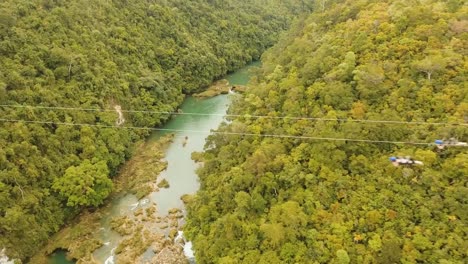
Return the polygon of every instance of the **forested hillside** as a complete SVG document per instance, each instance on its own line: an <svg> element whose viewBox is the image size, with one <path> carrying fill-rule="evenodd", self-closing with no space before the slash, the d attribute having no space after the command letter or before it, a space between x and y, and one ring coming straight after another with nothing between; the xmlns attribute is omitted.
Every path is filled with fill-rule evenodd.
<svg viewBox="0 0 468 264"><path fill-rule="evenodd" d="M337 0L320 2L312 14L294 27L284 39L262 57L263 65L250 91L238 100L230 111L241 116L218 129L227 132L272 135L285 135L328 138L322 140L217 134L210 137L203 157L204 167L199 170L201 189L190 204L186 235L193 241L198 263L439 263L465 263L467 259L468 238L468 149L464 147L439 149L429 145L400 144L342 141L332 138L428 143L453 137L465 143L468 139L468 89L467 85L468 7L464 1ZM423 162L423 166L393 166L388 157L408 155ZM403 123L377 123L364 120L398 121ZM276 118L281 116L320 118L316 119Z"/></svg>
<svg viewBox="0 0 468 264"><path fill-rule="evenodd" d="M147 135L147 131L62 125L56 123L92 124L103 126L115 126L117 121L123 126L153 127L161 124L169 116L154 114L124 112L122 118L112 109L163 111L175 111L185 95L207 86L213 80L259 57L265 49L275 42L281 30L288 28L291 18L308 6L299 5L299 1L261 1L149 0L129 1L79 0L73 1L51 0L3 0L0 4L0 156L0 249L6 247L8 256L23 259L34 253L47 238L84 207L100 206L112 190L112 179L124 160L130 156L132 143ZM33 108L29 107L17 108L4 105L105 109L111 111L84 111L72 109ZM53 123L46 124L15 122L11 120L45 121Z"/></svg>

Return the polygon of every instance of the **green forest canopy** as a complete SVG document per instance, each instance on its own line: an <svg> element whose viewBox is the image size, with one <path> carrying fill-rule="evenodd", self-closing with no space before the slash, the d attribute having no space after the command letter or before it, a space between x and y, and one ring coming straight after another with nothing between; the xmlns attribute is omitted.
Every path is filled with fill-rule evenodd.
<svg viewBox="0 0 468 264"><path fill-rule="evenodd" d="M123 109L161 111L175 111L186 93L191 93L208 85L215 79L253 60L257 60L266 48L273 44L282 30L288 28L292 17L306 9L295 0L283 1L183 0L111 1L80 0L74 1L52 0L5 0L0 3L0 104L111 109L118 105ZM19 122L8 123L1 121L0 126L0 249L6 246L9 257L25 259L36 251L48 237L83 208L101 205L113 187L110 178L115 175L119 167L131 154L132 143L146 136L148 132L117 129L36 124ZM43 109L0 107L1 118L106 125L115 125L118 115L114 112L93 112ZM160 125L169 117L160 114L126 113L124 125L152 127Z"/></svg>
<svg viewBox="0 0 468 264"><path fill-rule="evenodd" d="M204 167L199 170L201 189L190 204L185 235L193 241L197 262L226 264L243 263L464 263L468 257L468 202L468 154L466 148L451 148L443 150L430 147L395 144L376 144L322 140L285 139L216 134L210 137L203 157ZM222 126L219 131L242 133L269 134L399 141L432 142L436 139L454 137L466 142L468 138L468 90L467 83L468 7L464 1L338 0L321 2L325 4L292 28L285 37L262 57L263 65L261 71L251 85L252 89L234 104L230 111L241 116ZM424 122L462 123L466 126L415 124L382 124L339 121L248 118L249 115L381 120ZM425 166L395 167L388 161L388 156L409 155L424 162Z"/></svg>

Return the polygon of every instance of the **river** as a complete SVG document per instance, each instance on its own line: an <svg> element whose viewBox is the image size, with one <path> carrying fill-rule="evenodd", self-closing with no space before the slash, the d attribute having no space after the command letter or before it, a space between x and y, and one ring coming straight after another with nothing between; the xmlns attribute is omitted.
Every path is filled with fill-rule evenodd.
<svg viewBox="0 0 468 264"><path fill-rule="evenodd" d="M153 202L157 205L158 213L163 216L167 214L169 209L175 208L184 209L184 205L180 199L182 195L195 193L199 187L198 177L195 172L198 166L191 158L191 152L202 151L207 137L211 129L216 129L223 120L230 102L229 95L220 95L209 99L196 99L188 96L181 106L181 111L186 114L177 115L164 125L164 129L176 130L174 141L168 148L165 154L165 158L168 162L168 168L159 175L158 180L166 179L171 187L165 189L161 189L157 192L151 193L148 197L138 201L134 195L128 194L120 196L111 201L111 205L105 215L101 220L101 228L97 237L106 244L94 253L94 258L101 263L110 264L119 262L114 255L114 251L122 237L110 228L111 218L130 214L137 208ZM250 78L250 69L259 66L261 62L254 62L239 70L226 76L231 85L246 85ZM50 257L50 264L69 264L75 262L67 260L63 251L58 251ZM172 132L166 131L153 133L148 140L156 140L163 135ZM150 259L154 254L148 249L144 259ZM190 115L186 113L211 114L209 115Z"/></svg>

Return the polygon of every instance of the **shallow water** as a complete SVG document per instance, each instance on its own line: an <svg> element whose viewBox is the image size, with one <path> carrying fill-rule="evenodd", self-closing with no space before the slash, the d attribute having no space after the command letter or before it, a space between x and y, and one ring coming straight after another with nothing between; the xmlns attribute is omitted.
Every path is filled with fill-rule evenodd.
<svg viewBox="0 0 468 264"><path fill-rule="evenodd" d="M66 251L64 250L58 250L51 254L49 261L49 264L67 264L76 263L75 261L69 260L66 257Z"/></svg>

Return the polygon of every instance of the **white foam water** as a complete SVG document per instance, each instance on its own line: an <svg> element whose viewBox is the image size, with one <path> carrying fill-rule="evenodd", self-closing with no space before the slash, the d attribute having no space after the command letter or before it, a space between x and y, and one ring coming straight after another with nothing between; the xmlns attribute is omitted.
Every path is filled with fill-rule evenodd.
<svg viewBox="0 0 468 264"><path fill-rule="evenodd" d="M139 206L139 202L129 205L133 208L130 209L133 211Z"/></svg>
<svg viewBox="0 0 468 264"><path fill-rule="evenodd" d="M190 260L190 259L194 259L195 258L193 249L192 248L192 242L190 241L186 243L185 243L183 251L184 251L184 255Z"/></svg>
<svg viewBox="0 0 468 264"><path fill-rule="evenodd" d="M144 199L139 202L141 204L139 205L143 205L141 206L145 205L149 203L149 199Z"/></svg>
<svg viewBox="0 0 468 264"><path fill-rule="evenodd" d="M192 247L192 242L186 240L183 234L183 231L178 231L178 235L175 237L174 242L176 244L178 244L182 246L183 248L184 254L188 260L194 259L194 253ZM181 245L179 242L181 239L183 243Z"/></svg>
<svg viewBox="0 0 468 264"><path fill-rule="evenodd" d="M178 231L178 235L174 238L174 243L176 243L177 244L179 240L182 240L185 245L185 238L183 236L183 231Z"/></svg>
<svg viewBox="0 0 468 264"><path fill-rule="evenodd" d="M14 264L14 261L12 260L8 260L10 259L6 256L5 252L5 249L2 249L0 252L0 264Z"/></svg>
<svg viewBox="0 0 468 264"><path fill-rule="evenodd" d="M105 260L104 264L115 264L115 257L114 253L116 248L115 246L111 251L111 256L110 256Z"/></svg>

